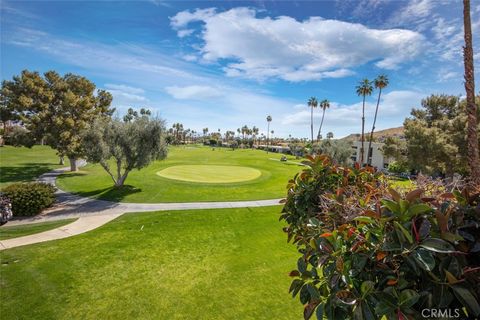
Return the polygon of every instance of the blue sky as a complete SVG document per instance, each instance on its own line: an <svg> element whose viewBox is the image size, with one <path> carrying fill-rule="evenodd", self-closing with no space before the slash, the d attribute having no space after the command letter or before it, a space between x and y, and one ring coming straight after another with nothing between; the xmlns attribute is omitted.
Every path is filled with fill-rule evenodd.
<svg viewBox="0 0 480 320"><path fill-rule="evenodd" d="M425 0L397 1L371 0L345 1L160 1L5 1L1 0L1 80L8 79L26 69L42 72L53 69L61 73L73 72L85 76L95 82L98 88L109 90L114 96L113 106L122 113L129 107L148 107L167 120L168 124L181 121L185 127L199 131L206 126L212 130L234 130L246 124L266 130L265 118L269 114L273 117L272 128L277 136L309 137L310 115L306 103L310 96L331 100L331 107L326 113L323 132L332 131L336 138L360 131L361 99L355 94L355 85L364 77L371 79L382 73L388 75L391 84L383 92L377 129L400 126L412 107L419 106L422 98L433 93L464 95L462 50L463 40L462 2L458 1ZM480 5L474 1L471 8L475 49L477 89L479 76L479 55ZM366 100L367 128L371 126L376 99L376 92ZM314 121L318 129L321 113L317 108Z"/></svg>

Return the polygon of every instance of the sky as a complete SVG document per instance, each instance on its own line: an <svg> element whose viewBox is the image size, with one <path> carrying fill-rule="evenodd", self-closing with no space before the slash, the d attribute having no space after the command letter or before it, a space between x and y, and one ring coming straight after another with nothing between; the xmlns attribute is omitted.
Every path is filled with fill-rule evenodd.
<svg viewBox="0 0 480 320"><path fill-rule="evenodd" d="M62 74L73 73L87 77L100 89L108 90L114 97L112 105L121 116L129 107L137 108L146 107L167 121L168 126L180 121L185 127L200 132L206 127L211 131L235 130L245 125L256 126L266 135L266 116L271 115L273 120L270 126L277 137L310 137L310 111L306 103L311 96L330 100L330 108L326 110L322 133L333 132L336 138L360 132L362 100L356 93L355 87L364 77L372 80L380 74L388 75L389 85L382 92L376 130L401 126L413 107L419 107L422 99L430 95L443 93L464 96L462 47L463 43L463 6L461 1L423 0L388 1L383 0L291 1L12 1L0 0L1 10L0 66L1 80L8 80L25 69L42 72L54 70ZM480 66L480 3L472 1L472 21L477 92ZM366 129L371 127L379 91L366 99ZM320 124L321 111L318 107L314 112L315 132Z"/></svg>

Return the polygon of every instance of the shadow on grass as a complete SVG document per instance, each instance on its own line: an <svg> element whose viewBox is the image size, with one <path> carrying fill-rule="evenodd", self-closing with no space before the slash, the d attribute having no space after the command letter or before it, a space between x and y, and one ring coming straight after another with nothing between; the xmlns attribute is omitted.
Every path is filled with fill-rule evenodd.
<svg viewBox="0 0 480 320"><path fill-rule="evenodd" d="M114 187L110 187L101 189L86 191L75 192L75 194L79 196L93 198L110 201L116 202L120 202L127 196L132 194L141 192L142 189L129 185L125 185L119 188Z"/></svg>
<svg viewBox="0 0 480 320"><path fill-rule="evenodd" d="M48 163L25 163L20 166L0 166L0 182L5 183L9 183L30 181L35 179L39 176L43 174L52 170L58 164Z"/></svg>

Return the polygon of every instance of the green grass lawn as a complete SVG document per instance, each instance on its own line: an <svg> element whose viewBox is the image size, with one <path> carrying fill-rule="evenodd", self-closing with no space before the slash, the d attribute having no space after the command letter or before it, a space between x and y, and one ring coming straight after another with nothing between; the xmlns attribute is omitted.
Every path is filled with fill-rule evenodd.
<svg viewBox="0 0 480 320"><path fill-rule="evenodd" d="M414 186L414 184L411 180L407 179L403 180L390 179L390 186L395 187L393 188L408 189Z"/></svg>
<svg viewBox="0 0 480 320"><path fill-rule="evenodd" d="M139 171L137 170L131 172L126 181L128 186L119 190L112 188L113 183L108 175L100 165L88 165L79 173L68 173L61 176L57 179L57 184L61 189L76 193L80 195L116 201L131 202L178 202L248 200L271 199L285 196L287 183L302 167L296 164L276 161L270 159L280 159L280 154L248 149L231 151L231 149L202 147L172 147L166 160L158 161ZM244 182L209 184L169 179L158 175L158 172L168 167L180 165L216 165L243 166L259 170L262 175L258 178ZM294 156L288 158L294 161ZM220 170L216 175L221 175Z"/></svg>
<svg viewBox="0 0 480 320"><path fill-rule="evenodd" d="M49 222L27 224L21 225L10 226L7 224L0 227L0 240L4 240L23 236L37 233L53 229L71 223L77 219L63 219L65 220L47 221Z"/></svg>
<svg viewBox="0 0 480 320"><path fill-rule="evenodd" d="M66 239L11 249L0 252L1 263L0 272L0 312L2 319L302 319L302 305L288 294L290 279L287 274L295 268L297 256L294 246L286 243L286 236L281 230L283 225L278 220L280 208L276 207L160 212L136 214L127 214L91 232Z"/></svg>
<svg viewBox="0 0 480 320"><path fill-rule="evenodd" d="M56 151L47 146L35 146L31 149L23 147L2 146L4 147L0 147L0 188L15 182L21 182L30 181L35 179L42 174L57 168L68 166L68 161L64 166L58 165L59 158L56 155Z"/></svg>

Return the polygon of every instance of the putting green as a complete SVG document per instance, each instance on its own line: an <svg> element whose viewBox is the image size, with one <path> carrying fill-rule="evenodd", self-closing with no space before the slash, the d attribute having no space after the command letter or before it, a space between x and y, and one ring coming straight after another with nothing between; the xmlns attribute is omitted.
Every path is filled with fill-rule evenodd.
<svg viewBox="0 0 480 320"><path fill-rule="evenodd" d="M192 182L211 183L232 183L246 181L255 179L261 176L261 171L253 168L240 166L214 165L178 165L176 166L172 166L157 172L159 176L170 179Z"/></svg>

